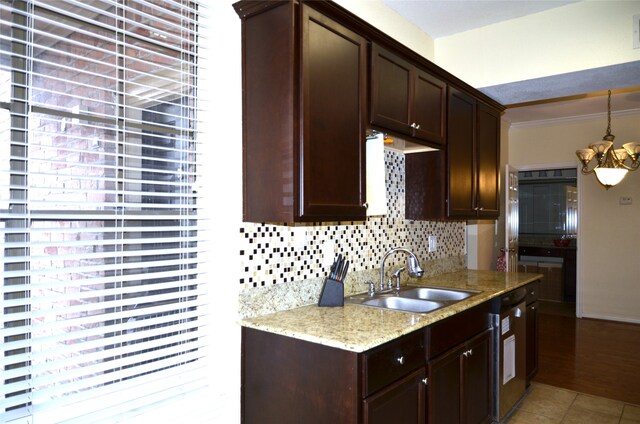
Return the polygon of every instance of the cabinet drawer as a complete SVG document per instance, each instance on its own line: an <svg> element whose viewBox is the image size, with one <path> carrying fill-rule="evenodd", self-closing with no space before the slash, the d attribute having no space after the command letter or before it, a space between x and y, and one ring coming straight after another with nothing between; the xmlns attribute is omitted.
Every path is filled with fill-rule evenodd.
<svg viewBox="0 0 640 424"><path fill-rule="evenodd" d="M422 331L418 331L399 339L391 342L367 352L364 356L363 388L363 397L366 397L383 387L400 378L419 367L424 365L425 361L424 350L424 336Z"/></svg>
<svg viewBox="0 0 640 424"><path fill-rule="evenodd" d="M427 327L426 333L427 359L433 358L447 351L453 346L455 346L491 327L490 316L490 302L485 302L463 312L456 314L451 317Z"/></svg>
<svg viewBox="0 0 640 424"><path fill-rule="evenodd" d="M526 304L528 305L538 300L539 294L539 290L540 282L536 281L531 283L526 286L527 291L526 300Z"/></svg>

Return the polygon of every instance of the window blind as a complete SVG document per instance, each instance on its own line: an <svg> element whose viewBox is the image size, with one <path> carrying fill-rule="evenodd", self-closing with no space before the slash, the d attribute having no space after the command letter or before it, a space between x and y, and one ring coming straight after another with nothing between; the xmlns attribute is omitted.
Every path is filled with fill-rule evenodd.
<svg viewBox="0 0 640 424"><path fill-rule="evenodd" d="M199 218L197 117L198 113L197 83L199 34L204 7L195 0L0 0L0 250L2 254L2 334L0 422L31 423L113 422L172 399L203 390L207 383L204 368L208 341L204 331L207 294L202 279L202 222Z"/></svg>

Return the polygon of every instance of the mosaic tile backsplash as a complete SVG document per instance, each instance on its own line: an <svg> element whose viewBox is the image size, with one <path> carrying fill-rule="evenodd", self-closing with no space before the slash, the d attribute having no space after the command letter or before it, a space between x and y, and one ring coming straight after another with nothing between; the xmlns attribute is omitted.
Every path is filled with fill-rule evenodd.
<svg viewBox="0 0 640 424"><path fill-rule="evenodd" d="M466 255L465 237L466 225L464 221L445 222L441 221L409 221L404 219L405 201L405 165L404 154L385 149L386 181L388 215L369 217L367 221L290 225L244 223L239 231L241 239L240 257L241 263L240 283L243 290L321 278L327 275L329 266L323 266L323 252L333 245L331 258L340 253L350 261L350 272L379 269L381 257L392 247L404 247L412 250L423 264ZM388 270L404 264L404 255L393 255L387 259ZM437 236L437 251L428 252L428 235Z"/></svg>

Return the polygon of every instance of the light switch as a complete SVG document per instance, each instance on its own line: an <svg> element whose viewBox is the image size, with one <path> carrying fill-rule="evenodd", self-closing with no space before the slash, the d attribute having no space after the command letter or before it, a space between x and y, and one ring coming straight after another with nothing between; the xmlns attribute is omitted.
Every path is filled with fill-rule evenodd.
<svg viewBox="0 0 640 424"><path fill-rule="evenodd" d="M619 204L622 205L632 205L632 197L630 196L621 196L619 199Z"/></svg>
<svg viewBox="0 0 640 424"><path fill-rule="evenodd" d="M324 267L329 266L333 263L335 254L335 242L331 240L325 240L322 245L322 263Z"/></svg>

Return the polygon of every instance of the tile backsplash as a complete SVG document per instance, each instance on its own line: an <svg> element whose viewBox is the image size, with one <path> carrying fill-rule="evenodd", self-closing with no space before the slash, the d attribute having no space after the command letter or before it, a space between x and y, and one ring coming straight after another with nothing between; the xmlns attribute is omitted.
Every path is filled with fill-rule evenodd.
<svg viewBox="0 0 640 424"><path fill-rule="evenodd" d="M413 251L422 263L436 262L466 255L465 237L466 225L465 221L408 221L404 219L405 199L405 159L403 154L385 149L386 181L388 215L369 217L366 221L310 224L300 225L244 223L239 230L241 240L240 257L241 269L239 282L244 290L325 277L329 268L323 265L324 242L333 247L330 260L339 253L350 259L350 271L361 271L378 269L384 253L393 247L405 247ZM390 269L404 262L404 255L394 255L386 261ZM428 235L437 236L437 251L428 252Z"/></svg>

